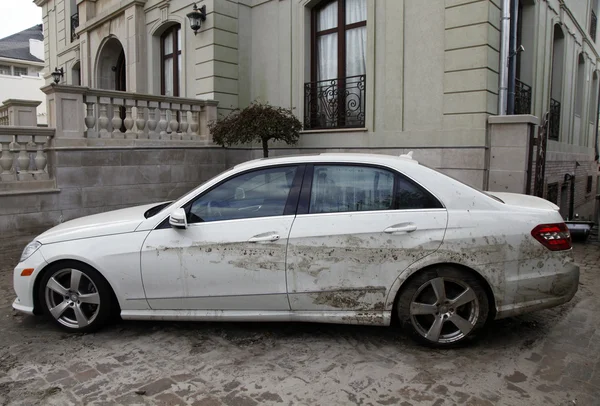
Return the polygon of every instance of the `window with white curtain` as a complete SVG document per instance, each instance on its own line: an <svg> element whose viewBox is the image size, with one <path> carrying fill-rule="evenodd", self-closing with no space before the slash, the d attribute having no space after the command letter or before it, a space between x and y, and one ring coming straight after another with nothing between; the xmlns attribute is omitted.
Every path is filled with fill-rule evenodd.
<svg viewBox="0 0 600 406"><path fill-rule="evenodd" d="M180 96L181 78L181 28L178 24L168 28L161 37L161 94L168 96Z"/></svg>
<svg viewBox="0 0 600 406"><path fill-rule="evenodd" d="M366 0L334 0L323 2L313 9L313 81L327 80L362 75L366 74Z"/></svg>
<svg viewBox="0 0 600 406"><path fill-rule="evenodd" d="M312 38L311 45L311 84L305 85L305 129L353 127L364 127L365 99L367 0L325 0L313 7L311 27Z"/></svg>

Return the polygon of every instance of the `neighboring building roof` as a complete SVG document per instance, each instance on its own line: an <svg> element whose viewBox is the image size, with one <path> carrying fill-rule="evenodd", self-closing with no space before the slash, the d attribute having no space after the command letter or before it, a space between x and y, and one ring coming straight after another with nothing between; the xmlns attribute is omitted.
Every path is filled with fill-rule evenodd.
<svg viewBox="0 0 600 406"><path fill-rule="evenodd" d="M30 52L30 45L29 40L32 39L43 41L43 29L41 24L40 24L4 38L0 39L0 57L16 59L35 62L44 62L44 61L34 56Z"/></svg>

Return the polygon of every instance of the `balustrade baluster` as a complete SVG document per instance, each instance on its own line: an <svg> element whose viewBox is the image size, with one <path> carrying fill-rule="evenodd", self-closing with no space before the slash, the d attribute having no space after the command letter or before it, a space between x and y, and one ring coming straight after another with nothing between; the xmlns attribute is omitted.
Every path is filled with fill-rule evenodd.
<svg viewBox="0 0 600 406"><path fill-rule="evenodd" d="M169 127L171 136L171 139L176 140L180 140L182 135L178 133L179 127L179 117L181 105L177 103L171 103L171 110L170 108L171 115L169 123Z"/></svg>
<svg viewBox="0 0 600 406"><path fill-rule="evenodd" d="M36 146L36 154L34 160L35 165L36 169L34 173L34 178L37 180L46 180L50 178L47 172L47 158L46 154L44 150L44 146L48 140L48 136L34 136L33 141Z"/></svg>
<svg viewBox="0 0 600 406"><path fill-rule="evenodd" d="M98 102L99 108L98 124L99 130L99 138L110 138L110 134L108 131L108 127L109 121L107 113L107 106L111 102L109 97L100 97Z"/></svg>
<svg viewBox="0 0 600 406"><path fill-rule="evenodd" d="M157 113L157 109L159 106L159 102L151 101L148 104L149 108L148 113L148 119L147 123L149 132L149 139L158 139L159 137L156 131L158 123L156 119Z"/></svg>
<svg viewBox="0 0 600 406"><path fill-rule="evenodd" d="M160 102L160 120L158 124L158 125L160 132L160 139L170 139L170 135L166 132L168 124L166 114L170 106L170 103L166 102Z"/></svg>
<svg viewBox="0 0 600 406"><path fill-rule="evenodd" d="M125 101L121 98L113 98L113 104L112 102L113 110L113 117L111 121L113 129L112 134L112 138L121 139L125 138L125 134L121 131L121 127L123 123L121 116L121 109Z"/></svg>
<svg viewBox="0 0 600 406"><path fill-rule="evenodd" d="M18 147L19 155L18 153L17 160L18 170L17 175L17 179L21 181L33 180L33 175L29 169L30 163L31 162L30 157L28 150L29 144L32 138L31 136L24 136L20 135L16 137L15 147Z"/></svg>
<svg viewBox="0 0 600 406"><path fill-rule="evenodd" d="M96 122L96 116L94 110L94 105L98 103L98 98L95 96L85 96L86 112L86 116L84 120L86 126L85 137L88 138L97 138L98 134L95 128Z"/></svg>
<svg viewBox="0 0 600 406"><path fill-rule="evenodd" d="M132 131L134 124L134 120L132 116L132 109L135 105L135 100L131 99L125 99L125 118L123 123L126 130L125 133L125 139L137 139L137 132Z"/></svg>
<svg viewBox="0 0 600 406"><path fill-rule="evenodd" d="M145 117L145 112L147 105L149 104L145 101L138 100L137 103L137 118L135 122L137 133L139 139L147 139L148 135L145 131L146 120Z"/></svg>
<svg viewBox="0 0 600 406"><path fill-rule="evenodd" d="M192 108L190 122L190 129L191 133L190 135L192 140L198 140L199 138L198 134L199 124L199 114L201 110L201 106L199 105L193 105Z"/></svg>
<svg viewBox="0 0 600 406"><path fill-rule="evenodd" d="M0 181L12 181L16 180L15 172L13 168L14 155L10 148L14 137L10 135L0 135L0 145L1 149L0 162Z"/></svg>
<svg viewBox="0 0 600 406"><path fill-rule="evenodd" d="M188 113L190 110L190 105L188 104L182 104L181 107L181 116L180 129L181 139L184 140L191 140L191 136L188 132L189 125L188 122Z"/></svg>

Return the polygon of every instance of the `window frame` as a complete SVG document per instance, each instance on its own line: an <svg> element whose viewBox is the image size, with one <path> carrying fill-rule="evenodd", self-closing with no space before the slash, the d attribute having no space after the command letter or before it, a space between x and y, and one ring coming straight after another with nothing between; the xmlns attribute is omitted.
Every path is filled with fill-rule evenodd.
<svg viewBox="0 0 600 406"><path fill-rule="evenodd" d="M301 190L296 215L329 215L353 213L353 214L364 213L391 212L389 211L400 212L418 211L431 210L445 210L444 204L431 192L425 187L404 174L400 173L397 169L382 165L362 163L346 162L314 162L307 165ZM310 213L310 205L312 193L312 186L314 175L314 166L340 166L363 167L388 171L394 175L394 183L392 209L361 211L346 211L323 213ZM403 209L399 208L399 191L400 179L401 179L411 184L425 193L432 201L436 203L437 207L425 208Z"/></svg>
<svg viewBox="0 0 600 406"><path fill-rule="evenodd" d="M165 61L169 59L173 59L173 94L169 97L180 97L180 88L179 65L179 55L182 55L183 43L180 48L178 45L178 32L181 32L181 24L173 24L166 29L160 36L160 63L161 85L161 95L165 95L166 84L165 77ZM173 35L173 52L165 56L165 41L167 36L172 33Z"/></svg>
<svg viewBox="0 0 600 406"><path fill-rule="evenodd" d="M321 36L336 33L338 37L337 48L337 60L338 66L337 79L341 80L346 78L346 32L352 29L367 26L367 20L362 21L346 25L346 0L325 0L312 8L311 13L311 82L318 82L318 37ZM337 26L328 30L317 31L318 13L328 5L336 1L338 2Z"/></svg>
<svg viewBox="0 0 600 406"><path fill-rule="evenodd" d="M288 195L282 216L294 215L297 209L303 178L304 178L306 165L300 164L289 163L287 164L282 164L265 166L257 168L253 168L233 174L207 189L198 194L181 206L185 211L188 222L188 226L203 224L205 222L190 222L189 217L191 208L196 201L220 186L238 177L243 176L249 173L262 171L271 169L296 167L296 173L292 182L292 186ZM264 216L260 217L251 217L247 218L231 219L212 221L210 223L225 221L238 221L252 219L267 218ZM167 228L171 228L169 221L169 216L155 229ZM267 216L268 218L281 216Z"/></svg>
<svg viewBox="0 0 600 406"><path fill-rule="evenodd" d="M15 76L28 76L29 74L29 70L27 67L19 66L13 66L12 71L12 75ZM24 74L22 73L17 74L17 70L24 70L25 72Z"/></svg>

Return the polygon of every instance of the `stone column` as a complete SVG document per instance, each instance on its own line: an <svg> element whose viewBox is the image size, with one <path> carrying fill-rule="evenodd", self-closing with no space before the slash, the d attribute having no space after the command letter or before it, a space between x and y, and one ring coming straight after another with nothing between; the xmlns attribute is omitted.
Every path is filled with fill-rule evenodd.
<svg viewBox="0 0 600 406"><path fill-rule="evenodd" d="M51 84L40 89L47 95L48 126L56 129L55 138L83 138L86 128L84 120L86 115L83 99L83 94L90 89L86 87L62 85Z"/></svg>
<svg viewBox="0 0 600 406"><path fill-rule="evenodd" d="M9 126L37 126L37 107L42 103L38 101L15 99L10 99L3 101L3 107L8 108Z"/></svg>
<svg viewBox="0 0 600 406"><path fill-rule="evenodd" d="M527 193L528 187L535 172L535 168L530 163L530 149L533 141L532 134L535 135L535 128L540 123L537 117L530 115L514 115L510 116L489 116L488 121L488 130L489 136L488 155L489 173L488 190L498 192ZM533 194L532 190L528 194Z"/></svg>

